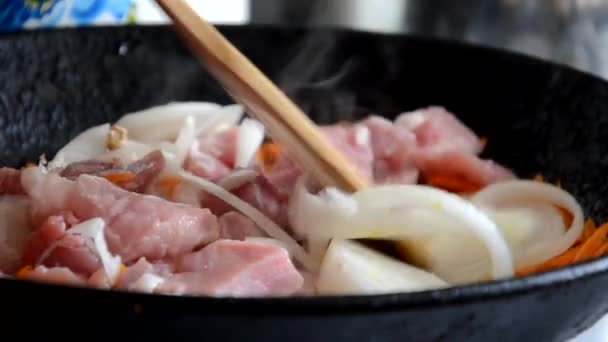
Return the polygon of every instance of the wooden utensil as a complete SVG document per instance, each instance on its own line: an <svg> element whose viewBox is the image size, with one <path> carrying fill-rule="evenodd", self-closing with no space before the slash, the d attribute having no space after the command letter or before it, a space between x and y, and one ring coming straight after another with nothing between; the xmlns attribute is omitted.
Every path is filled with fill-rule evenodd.
<svg viewBox="0 0 608 342"><path fill-rule="evenodd" d="M158 3L172 19L175 27L210 73L220 82L231 96L246 107L249 113L264 124L271 138L286 147L299 165L324 186L336 186L346 191L356 191L365 187L367 182L339 151L329 144L312 121L275 85L255 66L230 43L218 30L199 15L183 0L157 0Z"/></svg>

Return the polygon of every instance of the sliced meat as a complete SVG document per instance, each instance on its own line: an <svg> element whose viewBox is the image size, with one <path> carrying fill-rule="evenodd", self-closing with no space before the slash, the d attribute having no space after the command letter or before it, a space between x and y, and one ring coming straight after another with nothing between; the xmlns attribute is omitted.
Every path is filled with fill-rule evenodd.
<svg viewBox="0 0 608 342"><path fill-rule="evenodd" d="M220 216L219 222L221 229L221 237L225 239L243 240L247 237L256 236L264 236L264 235L253 221L247 217L237 212L232 211Z"/></svg>
<svg viewBox="0 0 608 342"><path fill-rule="evenodd" d="M125 168L120 167L120 165L116 163L105 162L93 160L83 161L70 164L60 172L61 176L71 180L76 180L79 176L84 174L97 176L106 178L122 188L126 190L140 193L145 191L150 184L157 178L162 171L165 165L165 160L161 151L153 151L140 160L130 164Z"/></svg>
<svg viewBox="0 0 608 342"><path fill-rule="evenodd" d="M414 132L419 147L425 149L431 149L436 153L451 150L456 150L471 154L480 154L483 145L477 135L443 107L435 106L409 113L402 114L395 121L396 125Z"/></svg>
<svg viewBox="0 0 608 342"><path fill-rule="evenodd" d="M187 293L197 295L240 297L283 296L292 294L302 287L303 279L290 260L287 251L278 247L232 240L218 240L199 251L185 256L179 259L176 264L176 268L179 273L169 278L157 288L157 292L177 294Z"/></svg>
<svg viewBox="0 0 608 342"><path fill-rule="evenodd" d="M359 172L362 176L369 180L373 180L373 170L372 166L374 158L371 142L369 129L365 126L349 124L340 124L336 125L320 127L325 136L345 157Z"/></svg>
<svg viewBox="0 0 608 342"><path fill-rule="evenodd" d="M206 136L195 142L191 148L185 163L185 169L200 177L213 181L217 181L231 172L234 167L235 162L236 148L238 129L234 127Z"/></svg>
<svg viewBox="0 0 608 342"><path fill-rule="evenodd" d="M154 151L145 156L144 158L128 165L126 171L133 173L135 176L131 181L120 182L119 186L122 188L127 190L141 193L145 191L150 184L160 175L165 166L165 159L160 151Z"/></svg>
<svg viewBox="0 0 608 342"><path fill-rule="evenodd" d="M291 160L288 153L281 153L271 169L265 172L264 175L270 184L283 196L287 196L293 192L298 180L302 173L295 162Z"/></svg>
<svg viewBox="0 0 608 342"><path fill-rule="evenodd" d="M105 171L116 170L120 167L117 163L105 162L94 160L86 160L72 163L65 167L60 173L61 176L71 180L75 180L79 176L83 174L95 175L99 175Z"/></svg>
<svg viewBox="0 0 608 342"><path fill-rule="evenodd" d="M112 288L113 284L111 284L107 276L106 275L105 269L101 268L99 268L99 269L92 273L92 274L87 280L87 284L88 286L100 289L108 289Z"/></svg>
<svg viewBox="0 0 608 342"><path fill-rule="evenodd" d="M287 222L287 199L285 195L280 194L264 175L258 175L252 182L232 190L231 192L260 211L265 215L278 224L284 226ZM213 213L219 216L234 210L231 206L216 197L210 195L204 197L201 202L201 206L205 208L209 208Z"/></svg>
<svg viewBox="0 0 608 342"><path fill-rule="evenodd" d="M416 184L418 176L418 171L415 164L415 157L417 149L417 144L416 137L411 131L399 128L391 122L381 117L376 116L372 116L360 123L367 127L370 133L372 150L374 158L373 165L374 181L378 184Z"/></svg>
<svg viewBox="0 0 608 342"><path fill-rule="evenodd" d="M81 237L65 233L67 230L79 222L72 213L63 211L57 215L51 216L36 230L32 233L24 244L22 260L25 265L37 265L40 263L49 267L67 267L74 272L88 277L101 267L101 262L95 253L87 245L85 240Z"/></svg>
<svg viewBox="0 0 608 342"><path fill-rule="evenodd" d="M0 195L20 195L25 194L24 190L21 183L21 171L19 170L3 167L5 168L0 168Z"/></svg>
<svg viewBox="0 0 608 342"><path fill-rule="evenodd" d="M207 152L199 150L199 143L195 142L191 148L184 165L184 169L202 178L212 181L217 181L231 172L231 169L220 160Z"/></svg>
<svg viewBox="0 0 608 342"><path fill-rule="evenodd" d="M44 266L39 266L26 273L23 279L33 281L56 284L58 285L81 286L86 285L86 279L78 275L73 272L68 268L62 267L56 267L48 268Z"/></svg>
<svg viewBox="0 0 608 342"><path fill-rule="evenodd" d="M204 152L218 159L231 169L234 168L235 162L237 138L238 138L238 127L232 127L221 131L214 134L206 135L199 141L199 151Z"/></svg>
<svg viewBox="0 0 608 342"><path fill-rule="evenodd" d="M484 160L474 155L458 151L449 151L442 153L427 152L420 152L417 157L417 164L420 169L422 174L427 180L436 177L447 177L464 180L482 187L494 183L515 178L514 173L500 165L490 160Z"/></svg>
<svg viewBox="0 0 608 342"><path fill-rule="evenodd" d="M40 224L45 218L65 210L71 211L81 221L98 217L103 219L108 225L105 236L111 252L120 255L126 264L143 257L150 260L169 259L204 245L219 238L219 226L216 217L207 210L174 203L159 198L126 191L101 178L86 175L82 175L75 181L71 181L52 173L44 174L37 169L23 173L23 184L31 200L32 222ZM47 196L50 192L54 196Z"/></svg>

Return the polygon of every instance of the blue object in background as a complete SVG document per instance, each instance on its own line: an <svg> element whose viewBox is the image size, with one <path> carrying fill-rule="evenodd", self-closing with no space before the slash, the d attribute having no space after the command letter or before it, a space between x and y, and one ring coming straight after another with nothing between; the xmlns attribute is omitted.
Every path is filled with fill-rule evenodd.
<svg viewBox="0 0 608 342"><path fill-rule="evenodd" d="M28 28L66 26L74 26L104 24L117 24L131 21L130 15L134 5L134 0L0 0L0 30L18 30Z"/></svg>

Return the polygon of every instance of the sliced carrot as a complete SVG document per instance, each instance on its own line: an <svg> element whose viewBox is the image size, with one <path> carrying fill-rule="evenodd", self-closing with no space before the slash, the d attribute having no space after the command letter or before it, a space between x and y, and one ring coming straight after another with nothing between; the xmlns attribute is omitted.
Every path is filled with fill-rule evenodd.
<svg viewBox="0 0 608 342"><path fill-rule="evenodd" d="M449 191L458 193L473 192L479 191L482 187L480 185L466 180L465 179L449 176L433 176L428 179L427 182L430 185Z"/></svg>
<svg viewBox="0 0 608 342"><path fill-rule="evenodd" d="M580 243L586 240L593 235L597 228L595 223L593 219L587 219L585 222L584 226L583 231L581 235L577 241L577 243Z"/></svg>
<svg viewBox="0 0 608 342"><path fill-rule="evenodd" d="M524 276L536 273L545 272L554 269L566 266L572 263L580 247L581 246L572 248L561 254L549 260L542 264L538 265L530 266L516 271L516 276Z"/></svg>
<svg viewBox="0 0 608 342"><path fill-rule="evenodd" d="M261 146L256 155L257 159L261 162L263 167L265 171L269 171L274 165L277 161L282 151L282 146L278 144L274 143L266 143Z"/></svg>
<svg viewBox="0 0 608 342"><path fill-rule="evenodd" d="M133 172L127 171L123 172L110 173L103 175L103 177L112 183L117 184L117 185L121 183L128 182L134 179L136 176Z"/></svg>
<svg viewBox="0 0 608 342"><path fill-rule="evenodd" d="M33 267L31 265L27 265L23 267L16 273L16 278L19 279L25 279L25 278L27 274L28 273L33 270Z"/></svg>
<svg viewBox="0 0 608 342"><path fill-rule="evenodd" d="M120 284L122 280L122 278L125 272L127 267L123 264L121 263L119 270L119 272L117 278L115 282L116 283L112 285L115 287L118 287Z"/></svg>
<svg viewBox="0 0 608 342"><path fill-rule="evenodd" d="M164 196L171 199L174 198L177 189L181 182L181 178L176 176L163 176L159 182L159 184L163 192Z"/></svg>
<svg viewBox="0 0 608 342"><path fill-rule="evenodd" d="M605 244L607 239L608 231L608 223L606 223L601 226L592 234L590 238L583 242L580 249L574 258L573 262L579 262L586 261L592 259L597 250Z"/></svg>
<svg viewBox="0 0 608 342"><path fill-rule="evenodd" d="M596 251L593 256L593 258L598 258L604 256L608 253L608 242L606 242L606 243L596 250Z"/></svg>

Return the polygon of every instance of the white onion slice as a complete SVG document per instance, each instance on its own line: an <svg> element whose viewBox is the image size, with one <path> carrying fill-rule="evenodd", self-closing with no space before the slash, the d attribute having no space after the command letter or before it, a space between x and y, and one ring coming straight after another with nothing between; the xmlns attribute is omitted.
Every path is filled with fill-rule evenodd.
<svg viewBox="0 0 608 342"><path fill-rule="evenodd" d="M111 284L115 284L120 271L121 260L120 256L112 256L108 248L104 234L105 227L106 225L103 219L99 218L95 218L80 223L67 231L67 233L84 237L92 240L94 249L101 261L107 276Z"/></svg>
<svg viewBox="0 0 608 342"><path fill-rule="evenodd" d="M507 244L498 228L486 214L465 200L453 194L431 187L416 185L394 185L369 188L349 196L334 190L331 196L316 196L300 191L296 191L296 196L306 196L295 201L296 208L290 208L290 213L296 213L296 220L291 223L298 232L315 239L324 238L352 239L369 238L401 240L415 240L439 234L453 233L470 234L482 241L492 263L492 277L495 279L513 276L513 265L511 253Z"/></svg>
<svg viewBox="0 0 608 342"><path fill-rule="evenodd" d="M27 239L31 230L29 226L29 200L27 196L15 195L8 195L4 196L0 196L0 270L7 270L17 265L21 258L21 251L24 243Z"/></svg>
<svg viewBox="0 0 608 342"><path fill-rule="evenodd" d="M184 123L178 134L177 138L174 143L167 143L167 142L160 144L160 148L166 160L166 169L171 172L175 172L181 169L188 155L190 149L196 137L195 132L195 122L193 116L187 116L184 121Z"/></svg>
<svg viewBox="0 0 608 342"><path fill-rule="evenodd" d="M202 124L221 108L218 104L203 102L176 102L164 105L152 107L144 110L127 114L118 120L116 124L128 130L129 138L137 141L146 142L173 141L177 136L184 123L185 117L192 116Z"/></svg>
<svg viewBox="0 0 608 342"><path fill-rule="evenodd" d="M366 247L354 241L340 240L333 240L328 249L322 264L316 287L319 294L324 295L366 295L388 293L420 291L444 287L449 285L433 274L414 267Z"/></svg>
<svg viewBox="0 0 608 342"><path fill-rule="evenodd" d="M583 211L581 207L574 197L564 190L554 185L525 180L514 180L493 184L483 189L471 198L474 204L484 207L490 207L513 206L530 203L555 205L569 211L573 216L573 222L560 239L546 243L539 244L533 247L527 252L526 259L526 264L531 265L540 263L560 254L564 252L574 244L578 239L583 231L584 221Z"/></svg>
<svg viewBox="0 0 608 342"><path fill-rule="evenodd" d="M260 174L254 170L248 169L238 169L225 176L218 181L218 185L222 187L227 190L232 190L251 182Z"/></svg>
<svg viewBox="0 0 608 342"><path fill-rule="evenodd" d="M213 114L208 117L203 121L197 121L197 126L196 133L198 137L213 133L223 129L232 127L238 124L244 114L244 109L242 105L236 104L225 106L213 112Z"/></svg>
<svg viewBox="0 0 608 342"><path fill-rule="evenodd" d="M152 147L146 144L131 140L127 140L121 148L114 150L108 152L95 159L106 162L111 162L116 160L120 161L123 165L127 165L136 161L140 160L150 153L154 150Z"/></svg>
<svg viewBox="0 0 608 342"><path fill-rule="evenodd" d="M148 293L153 293L156 288L165 281L162 277L149 273L145 273L129 286L127 290Z"/></svg>
<svg viewBox="0 0 608 342"><path fill-rule="evenodd" d="M75 162L93 159L107 152L106 142L110 131L110 124L104 124L90 128L78 135L61 149L57 153L51 162L52 167L61 167L69 164Z"/></svg>
<svg viewBox="0 0 608 342"><path fill-rule="evenodd" d="M313 269L314 265L310 257L302 246L279 226L254 207L218 185L184 171L180 171L179 174L183 179L187 180L194 185L199 187L203 191L211 194L222 200L236 209L256 223L267 234L271 237L283 242L292 252L296 260L300 262L303 266L309 270Z"/></svg>
<svg viewBox="0 0 608 342"><path fill-rule="evenodd" d="M244 168L248 167L262 143L265 135L263 124L258 121L253 119L245 118L240 125L238 129L238 133L236 149L235 164L236 168Z"/></svg>

